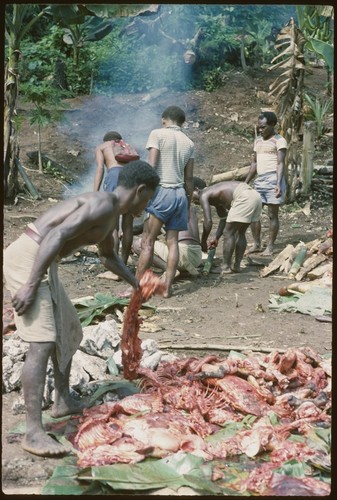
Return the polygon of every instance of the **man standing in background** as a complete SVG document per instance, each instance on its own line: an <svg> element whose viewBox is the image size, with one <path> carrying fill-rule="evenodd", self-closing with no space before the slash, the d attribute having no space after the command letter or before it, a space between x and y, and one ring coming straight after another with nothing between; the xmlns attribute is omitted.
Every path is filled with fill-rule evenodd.
<svg viewBox="0 0 337 500"><path fill-rule="evenodd" d="M258 130L261 135L255 140L254 147L254 158L247 176L244 182L249 183L257 173L257 177L254 183L254 187L259 193L261 197L263 205L267 205L268 209L269 223L269 238L267 246L262 255L269 256L273 254L275 241L279 230L279 219L278 215L280 205L284 203L284 199L286 188L286 184L284 176L285 159L287 147L287 142L283 137L275 132L275 126L277 123L277 118L274 112L262 112L258 118ZM254 243L252 247L246 252L247 254L261 251L261 221L256 222L252 222L251 226Z"/></svg>
<svg viewBox="0 0 337 500"><path fill-rule="evenodd" d="M149 152L148 163L154 167L160 179L160 183L154 196L147 206L146 211L149 215L144 224L140 255L136 273L136 277L140 280L146 269L152 265L154 250L154 245L163 225L165 226L167 246L168 250L165 281L166 287L165 297L170 297L172 293L171 288L177 268L179 259L178 232L187 230L188 215L193 189L194 144L185 134L181 128L186 119L184 111L179 106L169 106L162 114L162 128L153 130L149 136L146 146Z"/></svg>
<svg viewBox="0 0 337 500"><path fill-rule="evenodd" d="M96 147L95 155L96 163L96 171L94 181L94 192L99 191L101 186L104 175L104 166L107 170L103 186L104 191L113 192L117 185L119 174L121 170L127 162L116 159L113 146L123 140L122 137L117 131L111 131L106 133L103 139L103 143ZM131 214L124 214L121 218L122 235L121 248L121 258L126 265L131 252L131 248L133 239L133 218ZM119 222L114 231L114 247L116 254L118 254L120 241L119 236ZM113 273L110 273L111 277L117 281L121 278Z"/></svg>

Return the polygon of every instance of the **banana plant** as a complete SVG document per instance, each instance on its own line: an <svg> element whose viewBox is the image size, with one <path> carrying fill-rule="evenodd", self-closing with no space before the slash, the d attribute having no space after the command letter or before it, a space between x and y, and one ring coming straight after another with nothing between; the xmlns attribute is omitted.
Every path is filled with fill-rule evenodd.
<svg viewBox="0 0 337 500"><path fill-rule="evenodd" d="M17 161L19 151L17 137L16 118L16 103L19 92L19 59L21 55L21 42L41 17L49 15L57 22L66 27L83 24L88 17L106 18L123 17L134 17L140 14L156 12L160 6L153 4L148 5L142 4L97 4L72 4L68 5L60 4L46 5L20 4L5 4L5 33L7 54L5 67L4 118L4 190L6 201L10 203L14 202L15 197L19 190Z"/></svg>
<svg viewBox="0 0 337 500"><path fill-rule="evenodd" d="M306 38L306 49L316 54L316 55L324 60L328 67L329 72L333 72L334 62L334 49L332 41L333 33L331 25L333 18L333 6L326 6L306 5L304 6L296 6L296 12L297 14L299 27Z"/></svg>
<svg viewBox="0 0 337 500"><path fill-rule="evenodd" d="M326 130L324 127L324 121L327 115L332 109L332 99L330 98L322 100L316 96L314 97L306 93L304 96L305 100L309 107L310 111L307 119L311 119L315 122L316 126L317 138L318 139L323 135Z"/></svg>
<svg viewBox="0 0 337 500"><path fill-rule="evenodd" d="M286 160L285 176L287 184L286 204L294 201L296 196L297 181L301 164L301 160L298 148L298 142L297 138L302 126L303 117L302 108L303 102L304 80L305 71L304 48L306 40L303 34L296 24L292 17L289 22L279 33L277 37L275 47L281 52L271 60L271 66L268 70L282 69L283 71L278 77L270 86L270 95L274 100L275 107L281 128L280 133L287 139L288 146Z"/></svg>
<svg viewBox="0 0 337 500"><path fill-rule="evenodd" d="M28 83L22 84L22 89L25 101L33 103L34 107L29 113L29 121L31 126L37 126L38 146L38 158L39 172L43 173L42 156L41 129L47 125L62 118L62 98L67 96L66 92L58 90L48 81L43 81L39 85Z"/></svg>
<svg viewBox="0 0 337 500"><path fill-rule="evenodd" d="M76 68L78 67L79 57L79 50L83 47L86 42L94 42L102 39L112 31L113 26L113 22L109 21L102 21L97 18L93 17L81 24L70 25L69 28L65 28L63 38L64 43L73 47L73 54L74 64Z"/></svg>
<svg viewBox="0 0 337 500"><path fill-rule="evenodd" d="M46 9L43 9L38 12L34 8L35 6L24 4L15 4L11 6L6 5L5 16L5 35L8 53L7 60L5 65L4 112L4 185L5 197L10 201L14 201L16 194L19 189L17 164L15 160L18 155L17 126L16 117L16 102L18 94L19 68L19 59L21 55L20 46L22 40L43 15L45 15Z"/></svg>

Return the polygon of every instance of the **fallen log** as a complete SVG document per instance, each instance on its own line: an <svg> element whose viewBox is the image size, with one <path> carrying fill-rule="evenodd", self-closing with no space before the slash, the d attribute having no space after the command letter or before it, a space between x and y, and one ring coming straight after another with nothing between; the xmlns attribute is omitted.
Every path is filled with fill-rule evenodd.
<svg viewBox="0 0 337 500"><path fill-rule="evenodd" d="M230 345L207 344L205 345L196 344L190 345L176 345L178 344L172 345L173 344L167 345L163 345L159 344L160 349L173 349L173 350L177 349L182 350L180 349L187 350L212 350L235 351L251 351L268 353L276 351L280 353L286 352L285 349L272 348L268 348L248 346L238 345L240 346Z"/></svg>
<svg viewBox="0 0 337 500"><path fill-rule="evenodd" d="M243 181L247 176L250 169L250 166L244 166L246 167L237 168L237 169L222 173L213 175L212 179L211 180L210 185L220 182L227 181L238 180Z"/></svg>
<svg viewBox="0 0 337 500"><path fill-rule="evenodd" d="M260 272L260 277L265 277L267 276L278 269L285 260L290 256L294 249L293 245L289 244L288 244L283 251L281 251L273 261Z"/></svg>
<svg viewBox="0 0 337 500"><path fill-rule="evenodd" d="M326 166L318 165L314 165L314 170L315 174L332 175L333 173L333 166L331 165L324 165Z"/></svg>
<svg viewBox="0 0 337 500"><path fill-rule="evenodd" d="M318 249L323 242L324 240L321 238L317 238L319 239L313 240L313 241L306 244L306 246L308 250L308 256L310 256L314 253L318 251ZM308 244L310 243L310 245Z"/></svg>
<svg viewBox="0 0 337 500"><path fill-rule="evenodd" d="M331 272L332 274L333 265L332 267L332 262L327 262L329 263L323 263L320 265L311 270L307 273L307 278L311 280L317 279L322 277L326 272Z"/></svg>
<svg viewBox="0 0 337 500"><path fill-rule="evenodd" d="M296 281L300 281L301 280L306 276L308 272L315 268L324 261L328 259L327 255L321 254L319 255L314 255L310 257L304 262L302 267L297 273L295 277Z"/></svg>
<svg viewBox="0 0 337 500"><path fill-rule="evenodd" d="M42 197L38 190L37 190L25 171L18 158L14 158L17 165L18 170L22 177L27 188L33 199L38 200L42 199Z"/></svg>
<svg viewBox="0 0 337 500"><path fill-rule="evenodd" d="M146 104L150 102L151 100L155 99L168 91L168 88L166 87L162 87L164 88L161 88L149 93L142 98L141 101L142 104Z"/></svg>

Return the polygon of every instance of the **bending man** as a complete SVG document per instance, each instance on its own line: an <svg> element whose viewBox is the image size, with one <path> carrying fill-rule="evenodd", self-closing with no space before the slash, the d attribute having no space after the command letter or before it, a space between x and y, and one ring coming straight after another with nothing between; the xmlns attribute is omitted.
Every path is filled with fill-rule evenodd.
<svg viewBox="0 0 337 500"><path fill-rule="evenodd" d="M217 246L222 233L224 237L223 244L223 273L240 272L240 265L247 245L246 232L251 222L259 220L262 208L262 202L258 193L252 188L248 184L236 181L225 181L212 185L201 190L197 186L193 193L193 202L200 204L203 210L204 221L201 242L202 249L205 253L210 246ZM207 242L208 237L212 229L212 219L211 206L214 206L220 219L215 238ZM234 265L232 265L232 258L235 250L235 256Z"/></svg>
<svg viewBox="0 0 337 500"><path fill-rule="evenodd" d="M52 416L56 418L80 411L80 405L71 399L69 391L69 379L72 358L82 340L82 329L75 309L68 297L58 276L57 263L59 259L73 253L79 248L97 243L100 260L107 269L117 274L135 288L139 288L139 282L133 274L114 251L113 231L120 215L128 213L136 216L144 209L159 183L159 179L153 168L145 162L135 161L124 167L120 174L118 185L113 193L103 192L94 192L82 194L59 203L37 218L34 224L29 224L23 234L4 251L4 275L7 287L11 293L17 331L22 340L30 343L22 373L22 382L26 411L26 433L22 448L34 454L44 456L56 456L64 454L67 450L44 431L42 423L42 401L48 360L51 356L54 368L55 394Z"/></svg>

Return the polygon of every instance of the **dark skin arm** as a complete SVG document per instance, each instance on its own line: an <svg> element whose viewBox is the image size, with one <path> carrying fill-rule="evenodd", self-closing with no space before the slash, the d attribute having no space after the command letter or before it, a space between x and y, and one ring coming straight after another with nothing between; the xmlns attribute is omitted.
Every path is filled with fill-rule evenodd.
<svg viewBox="0 0 337 500"><path fill-rule="evenodd" d="M194 187L193 182L193 181L194 159L190 159L187 163L184 170L184 183L188 201L188 209L190 209L192 196Z"/></svg>
<svg viewBox="0 0 337 500"><path fill-rule="evenodd" d="M204 220L203 223L203 230L201 240L201 247L203 252L207 252L207 240L212 228L213 223L212 222L212 217L211 208L208 197L205 193L200 196L200 206L202 207Z"/></svg>
<svg viewBox="0 0 337 500"><path fill-rule="evenodd" d="M253 160L252 160L250 169L245 180L245 181L247 184L256 176L257 170L257 164L256 153L254 153Z"/></svg>
<svg viewBox="0 0 337 500"><path fill-rule="evenodd" d="M276 194L276 198L279 198L282 194L281 182L284 174L284 170L286 151L288 151L284 148L278 151L277 158L277 185L275 190Z"/></svg>
<svg viewBox="0 0 337 500"><path fill-rule="evenodd" d="M157 165L158 160L159 158L160 152L158 149L154 148L150 148L149 150L148 157L148 162L151 166L155 168Z"/></svg>
<svg viewBox="0 0 337 500"><path fill-rule="evenodd" d="M217 213L220 219L216 233L215 238L210 240L208 247L216 247L218 244L219 240L221 237L225 228L226 224L227 210L223 207L216 207Z"/></svg>
<svg viewBox="0 0 337 500"><path fill-rule="evenodd" d="M96 148L95 155L96 165L96 169L94 181L94 186L93 190L95 191L99 191L102 181L104 174L104 157L101 145Z"/></svg>

